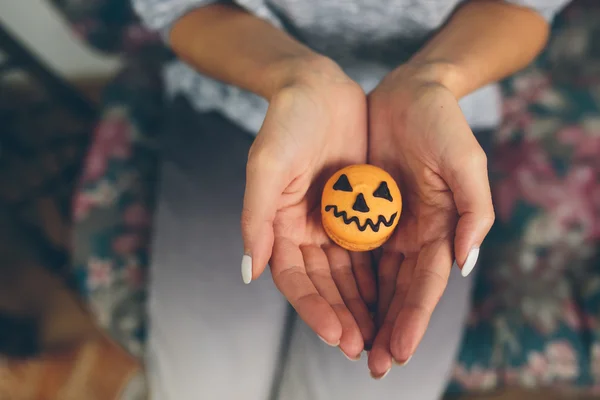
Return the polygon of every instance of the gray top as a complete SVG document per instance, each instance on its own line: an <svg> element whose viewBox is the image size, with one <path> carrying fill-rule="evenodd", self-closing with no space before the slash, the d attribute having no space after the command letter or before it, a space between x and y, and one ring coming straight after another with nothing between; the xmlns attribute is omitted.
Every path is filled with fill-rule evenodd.
<svg viewBox="0 0 600 400"><path fill-rule="evenodd" d="M373 89L386 74L409 58L451 14L463 0L233 0L237 5L283 29L313 49L335 60L367 92ZM254 133L260 128L267 108L266 101L253 94L202 75L181 61L175 61L165 67L165 76L169 95L184 94L199 111L218 110L236 123ZM166 35L174 22L190 10L213 3L219 0L132 0L136 10L147 26ZM487 128L497 124L500 117L499 94L496 85L490 85L460 100L461 107L472 128ZM549 20L570 0L506 0L509 2L532 7Z"/></svg>

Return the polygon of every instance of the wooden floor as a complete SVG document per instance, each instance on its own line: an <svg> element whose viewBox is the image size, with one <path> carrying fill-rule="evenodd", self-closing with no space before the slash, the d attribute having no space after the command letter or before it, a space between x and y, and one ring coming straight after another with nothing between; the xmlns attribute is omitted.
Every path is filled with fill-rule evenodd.
<svg viewBox="0 0 600 400"><path fill-rule="evenodd" d="M42 354L32 358L0 358L0 400L110 400L119 398L118 394L131 376L138 372L140 367L138 362L109 340L96 328L83 304L59 276L38 263L31 255L35 252L14 223L5 213L0 213L0 293L0 312L12 318L17 317L34 322L23 327L11 327L17 331L0 333L3 338L18 342L21 334L28 336L26 342L33 341ZM33 336L28 330L32 325L34 330Z"/></svg>
<svg viewBox="0 0 600 400"><path fill-rule="evenodd" d="M15 360L5 361L0 367L0 400L115 400L120 399L120 394L129 380L137 371L137 362L110 341L100 337L95 340L87 339L79 345L48 353L31 360Z"/></svg>

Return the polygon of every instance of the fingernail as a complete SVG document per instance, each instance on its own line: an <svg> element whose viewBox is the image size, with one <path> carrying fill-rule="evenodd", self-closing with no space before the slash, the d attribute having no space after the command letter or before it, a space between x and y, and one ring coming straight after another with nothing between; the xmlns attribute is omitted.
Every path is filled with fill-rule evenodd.
<svg viewBox="0 0 600 400"><path fill-rule="evenodd" d="M412 357L411 355L408 359L403 362L400 362L394 359L393 360L394 363L399 366L404 366L408 364Z"/></svg>
<svg viewBox="0 0 600 400"><path fill-rule="evenodd" d="M390 372L391 368L384 373L384 374L377 376L370 372L370 376L374 379L376 380L380 380L386 377L389 372Z"/></svg>
<svg viewBox="0 0 600 400"><path fill-rule="evenodd" d="M332 347L336 347L339 346L340 342L338 339L338 342L334 344L330 343L324 339L324 338L319 335L316 336L320 337L318 338L328 345Z"/></svg>
<svg viewBox="0 0 600 400"><path fill-rule="evenodd" d="M244 254L242 258L241 267L241 272L243 281L245 284L249 284L252 280L252 259L250 255Z"/></svg>
<svg viewBox="0 0 600 400"><path fill-rule="evenodd" d="M340 350L345 357L350 361L351 361L355 362L360 360L361 358L361 354L362 352L358 354L359 355L355 358L352 358L345 353L345 352L340 349Z"/></svg>
<svg viewBox="0 0 600 400"><path fill-rule="evenodd" d="M461 270L462 277L466 277L471 273L475 266L478 258L480 249L477 246L470 251L464 264Z"/></svg>

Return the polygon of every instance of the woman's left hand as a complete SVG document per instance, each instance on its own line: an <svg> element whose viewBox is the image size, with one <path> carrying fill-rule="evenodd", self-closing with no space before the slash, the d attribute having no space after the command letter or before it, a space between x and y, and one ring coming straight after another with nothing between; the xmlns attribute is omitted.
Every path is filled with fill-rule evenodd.
<svg viewBox="0 0 600 400"><path fill-rule="evenodd" d="M391 367L393 360L401 364L409 360L423 337L433 311L445 289L453 262L457 262L465 276L472 270L477 259L479 247L494 221L494 215L487 172L486 157L465 119L453 93L437 80L437 67L429 65L416 65L406 64L387 76L369 96L369 162L386 170L397 180L403 195L403 212L396 232L384 246L378 265L379 284L378 317L379 330L369 356L369 369L375 378L383 376Z"/></svg>

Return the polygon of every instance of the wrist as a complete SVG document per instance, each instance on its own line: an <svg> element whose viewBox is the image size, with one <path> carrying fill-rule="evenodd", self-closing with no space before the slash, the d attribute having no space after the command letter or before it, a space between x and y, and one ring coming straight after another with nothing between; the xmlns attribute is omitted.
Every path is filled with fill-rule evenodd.
<svg viewBox="0 0 600 400"><path fill-rule="evenodd" d="M437 60L433 61L427 60L421 60L416 57L396 69L395 73L409 79L413 82L423 85L437 85L442 86L450 91L458 99L468 94L469 90L468 82L459 66L451 62L443 60Z"/></svg>
<svg viewBox="0 0 600 400"><path fill-rule="evenodd" d="M311 52L307 52L309 53L287 56L267 67L261 77L262 82L260 95L269 100L283 89L298 85L311 85L319 82L323 83L328 82L345 82L350 80L336 63L327 57Z"/></svg>

